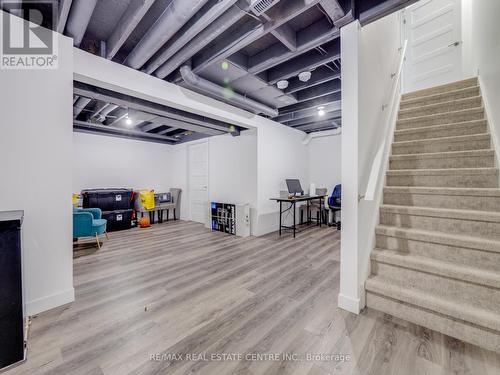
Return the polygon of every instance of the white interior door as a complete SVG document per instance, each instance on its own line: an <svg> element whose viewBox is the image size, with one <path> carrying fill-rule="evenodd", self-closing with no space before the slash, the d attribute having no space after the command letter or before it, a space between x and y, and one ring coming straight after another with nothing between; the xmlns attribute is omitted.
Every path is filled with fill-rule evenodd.
<svg viewBox="0 0 500 375"><path fill-rule="evenodd" d="M189 163L188 167L189 175L189 195L191 220L205 224L207 223L208 219L209 204L208 185L208 142L203 142L201 143L193 144L188 146L188 157Z"/></svg>
<svg viewBox="0 0 500 375"><path fill-rule="evenodd" d="M461 0L421 0L403 11L403 35L408 41L408 45L403 77L404 93L455 81L462 79L462 54L461 31Z"/></svg>

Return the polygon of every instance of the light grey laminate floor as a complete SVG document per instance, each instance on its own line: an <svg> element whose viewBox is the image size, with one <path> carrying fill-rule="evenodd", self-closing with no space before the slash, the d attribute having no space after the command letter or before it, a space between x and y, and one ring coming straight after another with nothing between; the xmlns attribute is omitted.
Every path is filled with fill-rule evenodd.
<svg viewBox="0 0 500 375"><path fill-rule="evenodd" d="M292 374L324 375L329 374L468 374L489 375L500 374L500 356L431 331L369 310L357 316L338 309L336 303L339 281L340 233L331 228L314 229L301 233L295 240L288 235L280 239L274 234L259 238L239 238L209 231L199 224L179 221L156 225L151 228L112 233L100 251L75 259L74 270L76 302L40 315L33 319L30 333L28 362L6 374L118 374Z"/></svg>

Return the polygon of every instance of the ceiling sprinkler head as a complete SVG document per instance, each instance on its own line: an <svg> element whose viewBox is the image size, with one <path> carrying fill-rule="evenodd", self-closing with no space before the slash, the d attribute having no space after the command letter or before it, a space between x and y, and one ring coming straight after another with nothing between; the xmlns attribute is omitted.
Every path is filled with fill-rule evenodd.
<svg viewBox="0 0 500 375"><path fill-rule="evenodd" d="M281 80L277 82L277 88L281 90L286 89L288 87L289 83L287 80Z"/></svg>
<svg viewBox="0 0 500 375"><path fill-rule="evenodd" d="M309 71L306 71L299 73L298 77L301 82L308 82L311 77L311 72Z"/></svg>

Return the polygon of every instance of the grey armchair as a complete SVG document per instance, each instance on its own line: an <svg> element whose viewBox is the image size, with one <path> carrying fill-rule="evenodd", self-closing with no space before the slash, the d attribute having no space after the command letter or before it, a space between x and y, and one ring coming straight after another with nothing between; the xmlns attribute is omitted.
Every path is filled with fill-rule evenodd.
<svg viewBox="0 0 500 375"><path fill-rule="evenodd" d="M315 201L309 204L309 214L307 211L307 205L300 205L300 223L303 224L303 217L304 213L311 215L307 217L308 222L315 213L316 217L316 220L322 220L324 223L326 220L326 214L327 212L324 205L322 206L319 205L319 202ZM316 188L315 193L316 195L327 196L327 188Z"/></svg>

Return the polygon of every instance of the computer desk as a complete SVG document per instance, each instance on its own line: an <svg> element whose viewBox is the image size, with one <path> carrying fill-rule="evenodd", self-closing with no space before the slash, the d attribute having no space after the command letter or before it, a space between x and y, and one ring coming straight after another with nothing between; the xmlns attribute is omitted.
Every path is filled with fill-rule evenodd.
<svg viewBox="0 0 500 375"><path fill-rule="evenodd" d="M325 196L319 195L312 195L310 196L298 196L290 198L286 197L273 198L269 199L271 200L279 202L280 209L279 218L279 234L281 237L282 230L283 228L293 230L293 236L295 239L296 233L296 203L303 202L307 202L308 222L310 222L309 213L309 206L311 201L318 200L320 207L323 207L324 203ZM282 225L282 214L291 209L293 209L293 226L288 226ZM292 205L284 210L283 209L283 203L289 203ZM321 227L322 223L320 214L319 226Z"/></svg>

